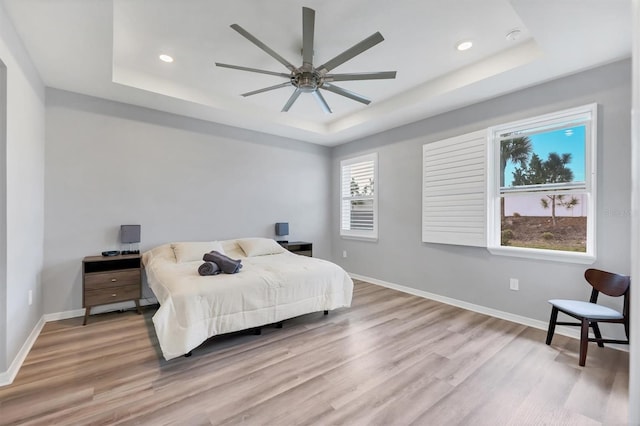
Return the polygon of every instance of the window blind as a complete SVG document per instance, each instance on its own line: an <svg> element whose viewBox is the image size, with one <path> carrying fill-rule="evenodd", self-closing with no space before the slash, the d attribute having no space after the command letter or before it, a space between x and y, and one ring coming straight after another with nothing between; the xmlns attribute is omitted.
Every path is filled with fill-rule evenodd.
<svg viewBox="0 0 640 426"><path fill-rule="evenodd" d="M341 235L367 237L377 237L377 211L376 176L377 153L341 161Z"/></svg>
<svg viewBox="0 0 640 426"><path fill-rule="evenodd" d="M422 211L422 241L425 242L485 247L487 218L486 191L487 135L484 130L423 145L423 188Z"/></svg>

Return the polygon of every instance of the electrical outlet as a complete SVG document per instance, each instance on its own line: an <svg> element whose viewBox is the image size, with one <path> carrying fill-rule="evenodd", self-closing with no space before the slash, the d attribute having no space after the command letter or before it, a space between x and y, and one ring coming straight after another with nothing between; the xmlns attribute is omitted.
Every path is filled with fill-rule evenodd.
<svg viewBox="0 0 640 426"><path fill-rule="evenodd" d="M510 290L518 291L519 289L519 280L515 278L511 278L510 281Z"/></svg>
<svg viewBox="0 0 640 426"><path fill-rule="evenodd" d="M28 293L28 305L31 306L33 302L33 297L32 290L29 290Z"/></svg>
<svg viewBox="0 0 640 426"><path fill-rule="evenodd" d="M345 250L343 250L342 256L343 258L347 258L347 251Z"/></svg>

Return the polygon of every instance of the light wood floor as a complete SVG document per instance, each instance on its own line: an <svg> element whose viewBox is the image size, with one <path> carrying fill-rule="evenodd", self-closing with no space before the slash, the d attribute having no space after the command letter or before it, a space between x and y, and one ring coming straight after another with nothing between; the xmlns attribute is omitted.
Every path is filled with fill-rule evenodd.
<svg viewBox="0 0 640 426"><path fill-rule="evenodd" d="M551 347L544 345L545 332L357 281L352 308L333 311L327 316L312 314L286 322L283 329L265 328L261 336L244 333L214 338L193 352L193 357L165 361L161 357L148 309L143 316L128 312L92 316L84 328L80 317L46 324L13 384L0 389L0 424L213 424L424 425L625 424L628 400L628 353L590 345L586 368L577 366L578 341L557 335Z"/></svg>

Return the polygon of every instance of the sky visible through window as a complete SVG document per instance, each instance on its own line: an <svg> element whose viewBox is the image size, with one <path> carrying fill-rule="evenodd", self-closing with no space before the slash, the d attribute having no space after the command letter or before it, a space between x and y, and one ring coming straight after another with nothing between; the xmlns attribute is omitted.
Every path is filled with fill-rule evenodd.
<svg viewBox="0 0 640 426"><path fill-rule="evenodd" d="M547 161L549 153L555 152L560 155L567 153L571 153L571 162L567 165L573 172L574 182L585 182L585 124L573 127L565 128L557 130L535 134L529 136L533 151L539 156L542 161ZM511 162L507 162L505 173L505 182L506 186L513 186L513 173L518 165Z"/></svg>

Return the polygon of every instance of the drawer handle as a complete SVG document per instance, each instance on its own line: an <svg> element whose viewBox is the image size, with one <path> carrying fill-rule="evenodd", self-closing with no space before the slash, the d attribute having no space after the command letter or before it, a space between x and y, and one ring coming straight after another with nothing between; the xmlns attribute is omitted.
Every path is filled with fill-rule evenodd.
<svg viewBox="0 0 640 426"><path fill-rule="evenodd" d="M116 297L118 295L114 293L115 294L110 295L113 297Z"/></svg>
<svg viewBox="0 0 640 426"><path fill-rule="evenodd" d="M112 278L111 281L111 282L115 282L118 280L116 278Z"/></svg>

